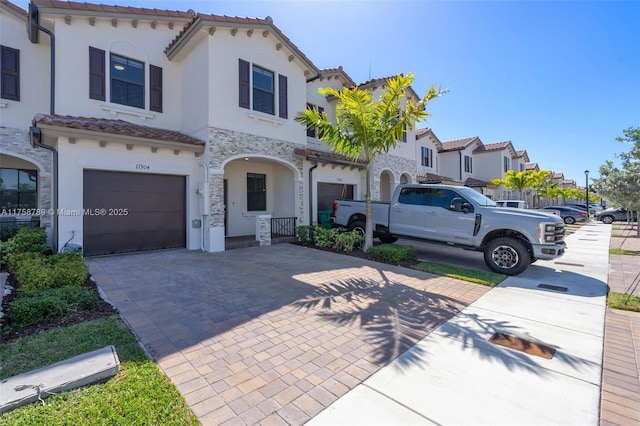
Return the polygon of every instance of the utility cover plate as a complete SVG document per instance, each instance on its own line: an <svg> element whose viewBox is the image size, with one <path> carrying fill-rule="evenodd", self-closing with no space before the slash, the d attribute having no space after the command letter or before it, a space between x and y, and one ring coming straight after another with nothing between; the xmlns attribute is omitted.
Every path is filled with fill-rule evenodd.
<svg viewBox="0 0 640 426"><path fill-rule="evenodd" d="M551 359L555 353L555 348L542 344L530 341L514 336L502 333L495 333L489 338L489 342L509 348L547 359Z"/></svg>

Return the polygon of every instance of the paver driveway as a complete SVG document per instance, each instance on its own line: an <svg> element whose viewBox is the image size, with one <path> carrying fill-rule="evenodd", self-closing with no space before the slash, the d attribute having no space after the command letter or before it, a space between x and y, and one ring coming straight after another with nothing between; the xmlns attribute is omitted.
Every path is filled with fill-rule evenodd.
<svg viewBox="0 0 640 426"><path fill-rule="evenodd" d="M87 261L93 276L167 376L173 381L203 424L301 424L307 421L487 291L486 287L406 269L288 244L242 249L213 254L183 250L152 252L91 259ZM406 363L421 363L419 354Z"/></svg>

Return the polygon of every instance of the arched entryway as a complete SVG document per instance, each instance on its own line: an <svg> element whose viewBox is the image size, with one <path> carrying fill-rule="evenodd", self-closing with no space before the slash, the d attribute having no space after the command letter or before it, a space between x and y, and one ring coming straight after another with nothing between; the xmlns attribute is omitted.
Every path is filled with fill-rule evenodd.
<svg viewBox="0 0 640 426"><path fill-rule="evenodd" d="M256 234L256 217L262 215L269 215L273 218L290 218L297 217L298 195L297 187L298 177L298 171L291 165L282 161L272 158L253 156L246 156L233 159L225 163L223 179L223 202L225 206L225 236L229 237L250 236Z"/></svg>
<svg viewBox="0 0 640 426"><path fill-rule="evenodd" d="M385 202L390 202L392 193L395 188L395 179L392 173L387 170L383 170L380 175L380 201Z"/></svg>
<svg viewBox="0 0 640 426"><path fill-rule="evenodd" d="M412 183L412 179L410 175L407 173L403 173L400 178L400 184L408 184Z"/></svg>

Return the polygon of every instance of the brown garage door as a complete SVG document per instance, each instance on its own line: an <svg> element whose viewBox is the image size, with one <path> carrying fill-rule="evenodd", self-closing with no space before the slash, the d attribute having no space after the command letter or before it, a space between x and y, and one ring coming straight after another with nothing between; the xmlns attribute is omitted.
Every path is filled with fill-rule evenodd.
<svg viewBox="0 0 640 426"><path fill-rule="evenodd" d="M83 218L84 254L91 255L117 253L180 247L186 247L185 176L179 176L87 170L84 173L83 207L86 211Z"/></svg>

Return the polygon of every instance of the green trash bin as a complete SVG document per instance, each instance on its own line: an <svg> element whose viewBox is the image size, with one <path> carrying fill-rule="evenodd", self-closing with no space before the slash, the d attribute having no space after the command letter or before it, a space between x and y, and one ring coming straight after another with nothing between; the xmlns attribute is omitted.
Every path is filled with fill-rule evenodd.
<svg viewBox="0 0 640 426"><path fill-rule="evenodd" d="M319 210L318 213L318 223L323 227L326 229L330 229L332 226L332 224L330 220L331 210Z"/></svg>

